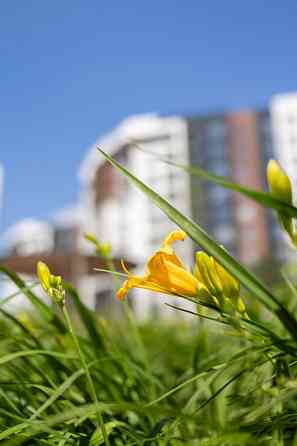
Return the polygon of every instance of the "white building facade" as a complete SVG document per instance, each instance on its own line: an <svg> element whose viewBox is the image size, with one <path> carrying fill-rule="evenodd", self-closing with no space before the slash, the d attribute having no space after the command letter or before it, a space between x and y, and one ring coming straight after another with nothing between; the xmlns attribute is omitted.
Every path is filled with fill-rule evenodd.
<svg viewBox="0 0 297 446"><path fill-rule="evenodd" d="M187 215L191 215L190 188L189 177L180 170L156 159L149 152L182 164L188 164L188 138L186 121L182 118L173 116L169 117L162 117L155 115L140 115L125 120L109 134L99 139L89 151L81 167L80 176L82 189L81 198L85 211L85 231L95 233L99 240L111 242L114 257L127 258L138 265L136 273L143 274L148 257L159 247L167 233L176 227L153 203L125 179L123 175L110 166L112 181L109 176L107 181L114 184L115 193L107 190L102 192L100 201L95 199L100 187L106 188L106 182L95 186L95 178L106 163L104 157L98 152L97 147L101 147L105 151L114 156L138 177ZM153 295L143 290L134 290L134 306L139 316L146 316L152 313L159 313L163 301L168 299ZM102 284L102 278L95 279L90 277L85 282L82 292L85 294L96 288L98 297L100 299L100 287L108 287L108 282ZM189 266L192 262L192 252L191 243L189 240L176 247L179 253Z"/></svg>

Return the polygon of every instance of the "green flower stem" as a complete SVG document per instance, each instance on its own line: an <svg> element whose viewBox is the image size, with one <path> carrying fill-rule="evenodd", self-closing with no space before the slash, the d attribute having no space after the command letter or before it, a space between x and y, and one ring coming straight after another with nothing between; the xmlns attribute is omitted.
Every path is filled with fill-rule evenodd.
<svg viewBox="0 0 297 446"><path fill-rule="evenodd" d="M96 406L97 415L99 420L99 425L96 419L96 424L98 428L101 428L103 438L105 446L110 446L110 445L105 425L103 420L102 413L99 407L99 403L93 381L90 374L89 369L82 351L77 337L72 325L71 319L65 305L63 305L62 309L71 335L79 356L80 360L85 371L89 387L90 392L93 400Z"/></svg>

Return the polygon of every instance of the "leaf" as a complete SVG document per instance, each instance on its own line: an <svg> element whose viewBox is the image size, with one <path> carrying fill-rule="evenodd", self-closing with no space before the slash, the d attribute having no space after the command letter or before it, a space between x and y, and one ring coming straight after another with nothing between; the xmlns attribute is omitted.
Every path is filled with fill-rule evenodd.
<svg viewBox="0 0 297 446"><path fill-rule="evenodd" d="M189 218L185 216L180 212L166 200L154 191L102 150L98 149L105 158L107 160L125 175L128 179L160 208L166 215L189 235L192 239L214 257L233 275L269 310L275 313L288 331L297 340L297 323L295 319L277 299L254 274L249 271L227 252L217 243L196 223Z"/></svg>
<svg viewBox="0 0 297 446"><path fill-rule="evenodd" d="M141 149L140 147L136 146L141 151L148 154L165 163L183 170L189 174L212 182L227 189L237 192L255 201L266 208L271 208L293 218L297 218L297 208L274 197L269 193L264 192L252 189L231 181L226 177L213 174L203 169L197 165L189 165L189 166L174 162L163 157L161 157L151 152Z"/></svg>
<svg viewBox="0 0 297 446"><path fill-rule="evenodd" d="M24 351L20 351L13 353L8 354L1 357L0 358L0 365L2 365L12 361L18 358L31 356L40 355L51 356L64 359L65 358L73 359L77 357L72 355L68 355L64 353L59 352L55 352L47 350L22 350Z"/></svg>
<svg viewBox="0 0 297 446"><path fill-rule="evenodd" d="M97 428L92 435L89 442L89 446L99 446L103 444L104 444L104 439L103 437L101 428ZM105 423L105 425L106 431L108 436L111 434L114 429L120 426L126 426L125 423L118 421L112 421Z"/></svg>
<svg viewBox="0 0 297 446"><path fill-rule="evenodd" d="M102 335L98 331L94 318L94 314L89 309L81 300L76 290L67 282L63 282L63 285L68 292L72 298L77 311L89 334L89 335L93 342L93 346L95 350L105 350L103 339Z"/></svg>
<svg viewBox="0 0 297 446"><path fill-rule="evenodd" d="M35 419L37 417L52 404L65 393L68 388L75 382L75 380L85 373L85 369L79 369L67 378L52 394L34 413L30 419L31 421Z"/></svg>

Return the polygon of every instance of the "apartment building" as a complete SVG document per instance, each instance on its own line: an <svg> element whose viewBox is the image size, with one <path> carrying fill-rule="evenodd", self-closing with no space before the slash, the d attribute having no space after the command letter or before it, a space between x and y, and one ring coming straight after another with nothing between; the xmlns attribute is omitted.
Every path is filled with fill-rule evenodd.
<svg viewBox="0 0 297 446"><path fill-rule="evenodd" d="M268 110L260 111L249 110L218 115L198 116L187 119L188 127L190 159L192 164L197 164L205 169L218 175L226 176L239 183L255 189L262 190L266 188L266 167L268 160L274 156L270 114ZM284 251L282 235L274 215L252 201L238 194L233 194L227 190L208 182L202 182L192 177L192 214L195 220L200 222L212 236L225 246L232 253L247 265L254 265L273 255L281 259Z"/></svg>

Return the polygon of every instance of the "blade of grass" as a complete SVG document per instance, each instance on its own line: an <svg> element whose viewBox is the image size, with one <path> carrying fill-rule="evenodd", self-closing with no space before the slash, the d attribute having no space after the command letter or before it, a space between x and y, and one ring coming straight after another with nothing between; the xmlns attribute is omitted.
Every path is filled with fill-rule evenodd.
<svg viewBox="0 0 297 446"><path fill-rule="evenodd" d="M54 392L34 413L31 417L30 421L34 420L37 417L52 404L65 393L70 386L75 382L75 380L85 373L85 369L80 369L76 371L65 380Z"/></svg>
<svg viewBox="0 0 297 446"><path fill-rule="evenodd" d="M25 351L20 351L13 353L8 354L4 356L0 357L0 365L2 365L14 360L18 358L37 355L47 355L59 358L65 359L77 359L77 356L72 355L59 352L55 352L47 350L23 350Z"/></svg>
<svg viewBox="0 0 297 446"><path fill-rule="evenodd" d="M144 407L147 408L152 406L167 398L181 389L198 380L201 378L206 377L209 373L214 372L215 372L226 366L226 363L222 363L202 372L200 372L197 374L178 385L154 400L146 404Z"/></svg>
<svg viewBox="0 0 297 446"><path fill-rule="evenodd" d="M199 177L203 179L214 183L225 188L241 194L255 201L265 207L274 209L287 215L294 218L297 218L297 208L286 203L272 196L271 194L249 188L229 180L229 178L211 173L196 165L189 165L189 166L175 162L143 149L136 144L135 147L139 150L154 157L160 161L178 168L193 176Z"/></svg>
<svg viewBox="0 0 297 446"><path fill-rule="evenodd" d="M1 443L1 446L17 446L22 445L31 438L39 434L40 433L48 431L52 426L65 422L72 423L77 422L77 418L81 416L85 419L87 417L94 418L96 411L96 404L92 403L62 411L58 414L50 416L45 420L39 421L26 421L6 429L0 433L0 440L7 440ZM148 412L143 405L122 402L120 403L99 403L102 410L110 412L111 411L122 412L126 410L138 410L144 413ZM162 407L162 413L158 408L154 408L155 412L160 415L165 412L172 416L178 416L175 410L166 410ZM25 429L29 429L21 434L19 433ZM13 436L14 437L8 440L7 439Z"/></svg>
<svg viewBox="0 0 297 446"><path fill-rule="evenodd" d="M217 243L197 224L189 218L185 216L180 212L166 200L145 184L110 156L102 150L98 148L99 152L115 167L119 170L140 190L148 197L175 223L181 228L197 243L204 248L207 252L213 256L233 275L269 310L273 313L275 313L286 329L296 340L297 338L297 321L277 299L254 274L249 271L244 267L234 258L228 253Z"/></svg>
<svg viewBox="0 0 297 446"><path fill-rule="evenodd" d="M31 290L40 284L36 282L35 281L32 285L24 286L26 287L22 288L6 297L0 300L0 307L4 306L6 304L11 300L19 295L24 293L24 291Z"/></svg>
<svg viewBox="0 0 297 446"><path fill-rule="evenodd" d="M122 273L115 271L109 270L111 269L94 268L94 271L108 273L114 275L112 276L124 277L122 278L127 278L127 273Z"/></svg>
<svg viewBox="0 0 297 446"><path fill-rule="evenodd" d="M66 290L72 298L74 304L82 322L83 322L92 342L92 346L93 346L95 350L101 350L104 355L105 347L102 335L100 334L98 330L95 322L94 315L89 309L81 300L78 293L72 285L66 282L62 282Z"/></svg>
<svg viewBox="0 0 297 446"><path fill-rule="evenodd" d="M221 319L216 318L204 315L200 313L196 312L174 305L170 304L166 302L165 305L173 309L184 312L188 314L194 315L200 318L201 318L209 320L229 326L229 323Z"/></svg>

